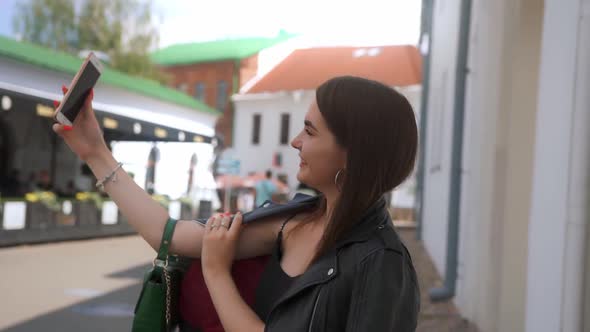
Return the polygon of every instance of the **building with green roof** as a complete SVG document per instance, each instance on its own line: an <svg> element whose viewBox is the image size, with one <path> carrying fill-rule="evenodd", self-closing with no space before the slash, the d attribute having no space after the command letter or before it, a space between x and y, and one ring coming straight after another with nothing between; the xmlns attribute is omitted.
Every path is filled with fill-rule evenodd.
<svg viewBox="0 0 590 332"><path fill-rule="evenodd" d="M64 188L68 180L86 178L80 169L83 164L51 130L54 110L53 101L62 99L61 84L68 86L84 60L65 53L0 36L0 178L13 169L18 169L24 175L44 169L50 172L53 181L58 188ZM134 77L104 66L103 72L94 89L93 107L107 143L128 141L149 142L181 142L216 143L214 126L220 113L188 95L150 80ZM206 161L206 156L198 157Z"/></svg>
<svg viewBox="0 0 590 332"><path fill-rule="evenodd" d="M281 31L277 36L269 38L261 37L254 37L235 39L225 39L212 41L191 43L177 44L163 48L152 53L151 57L154 62L162 66L172 66L216 62L232 60L241 60L257 54L261 51L265 49L283 42L294 37L296 35Z"/></svg>
<svg viewBox="0 0 590 332"><path fill-rule="evenodd" d="M216 136L221 139L222 147L232 146L233 126L233 108L230 102L231 95L237 92L239 88L256 75L258 68L258 54L263 50L290 40L297 35L282 31L274 37L253 37L171 45L156 51L151 56L152 60L161 67L163 71L172 77L171 86L221 112L221 115L215 126Z"/></svg>
<svg viewBox="0 0 590 332"><path fill-rule="evenodd" d="M25 42L20 42L0 35L0 56L47 69L72 75L75 75L84 60L69 54L55 51L51 49ZM217 115L218 112L199 101L175 90L162 85L158 82L152 80L131 76L109 68L105 65L105 69L100 79L100 83L127 90L132 92L190 108L202 112Z"/></svg>

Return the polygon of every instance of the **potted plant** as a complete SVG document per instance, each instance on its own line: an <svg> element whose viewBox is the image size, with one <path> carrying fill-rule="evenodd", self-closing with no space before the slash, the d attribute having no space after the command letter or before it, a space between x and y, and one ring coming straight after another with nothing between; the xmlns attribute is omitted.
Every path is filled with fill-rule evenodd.
<svg viewBox="0 0 590 332"><path fill-rule="evenodd" d="M36 191L25 194L25 199L27 202L26 223L26 227L32 229L44 229L49 228L55 225L55 219L57 214L61 208L56 196L53 192L45 191Z"/></svg>

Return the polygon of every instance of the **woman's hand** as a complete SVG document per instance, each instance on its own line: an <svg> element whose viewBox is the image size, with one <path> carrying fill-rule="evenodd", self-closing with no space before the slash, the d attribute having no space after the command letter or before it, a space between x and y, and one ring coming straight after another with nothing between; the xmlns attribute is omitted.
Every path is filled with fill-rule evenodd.
<svg viewBox="0 0 590 332"><path fill-rule="evenodd" d="M86 162L90 159L104 151L109 151L103 137L103 133L99 125L92 107L93 90L91 90L85 101L84 105L75 120L72 127L65 126L61 124L57 123L53 125L53 129L58 135L62 137L71 150L79 156L79 158ZM66 86L62 86L62 92L65 94L67 90ZM55 100L54 104L56 107L60 104Z"/></svg>
<svg viewBox="0 0 590 332"><path fill-rule="evenodd" d="M235 216L230 226L230 213L214 215L208 220L203 241L201 256L202 269L205 277L219 274L220 273L229 273L234 260L237 242L241 230L242 220L242 215L239 211Z"/></svg>

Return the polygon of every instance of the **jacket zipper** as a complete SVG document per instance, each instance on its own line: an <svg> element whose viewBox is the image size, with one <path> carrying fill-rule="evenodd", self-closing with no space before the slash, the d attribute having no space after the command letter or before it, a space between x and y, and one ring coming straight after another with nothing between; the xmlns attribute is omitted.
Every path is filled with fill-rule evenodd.
<svg viewBox="0 0 590 332"><path fill-rule="evenodd" d="M321 285L315 302L311 318L309 327L308 328L308 332L311 332L312 330L314 320L316 312L316 311L321 295L322 288Z"/></svg>

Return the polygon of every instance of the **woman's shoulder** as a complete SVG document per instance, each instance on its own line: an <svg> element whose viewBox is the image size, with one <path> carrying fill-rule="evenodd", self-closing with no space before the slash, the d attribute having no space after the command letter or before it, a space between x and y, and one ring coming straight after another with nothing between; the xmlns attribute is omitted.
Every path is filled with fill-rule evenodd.
<svg viewBox="0 0 590 332"><path fill-rule="evenodd" d="M354 242L340 250L340 255L344 257L349 256L358 262L362 261L372 255L377 255L381 252L386 251L391 251L403 256L405 252L403 244L401 240L392 225L386 224L378 228L365 238L362 241Z"/></svg>

